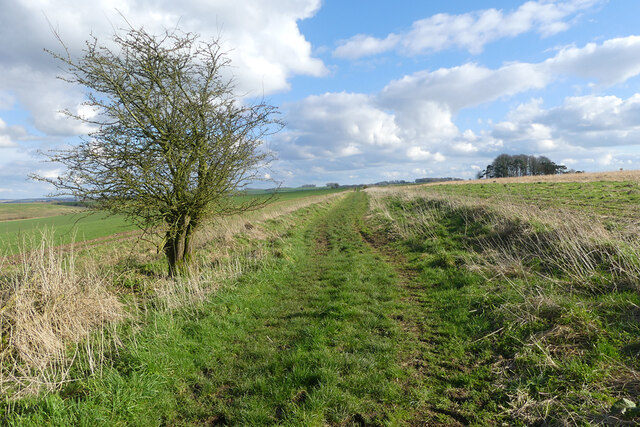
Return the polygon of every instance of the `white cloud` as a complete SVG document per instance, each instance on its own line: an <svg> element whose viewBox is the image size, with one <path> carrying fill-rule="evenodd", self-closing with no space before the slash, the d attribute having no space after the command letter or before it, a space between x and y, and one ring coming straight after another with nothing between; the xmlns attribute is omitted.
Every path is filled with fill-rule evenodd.
<svg viewBox="0 0 640 427"><path fill-rule="evenodd" d="M614 96L587 96L566 98L561 106L545 110L539 93L530 101L519 105L508 113L505 119L496 123L490 119L481 122L489 129L477 132L459 129L454 120L461 110L544 88L564 75L585 73L579 66L609 55L614 45L620 57L628 58L616 72L626 78L636 76L636 64L640 65L640 55L635 54L635 37L574 49L572 56L564 48L548 60L535 63L510 63L492 70L472 63L454 67L419 71L390 82L377 94L333 93L310 97L288 106L288 130L279 137L283 141L281 155L285 159L312 159L335 173L374 166L381 170L397 170L397 164L405 164L408 171L428 165L436 171L450 165L488 162L500 152L518 152L553 155L554 159L577 158L576 167L581 167L588 155L593 157L593 148L635 144L640 138L640 94L624 100ZM598 85L607 84L620 78L594 71L591 75ZM626 54L622 46L628 46Z"/></svg>
<svg viewBox="0 0 640 427"><path fill-rule="evenodd" d="M438 153L432 153L429 151L425 150L421 147L412 147L407 150L407 157L413 161L417 161L432 160L436 162L442 162L446 160L446 159L442 154Z"/></svg>
<svg viewBox="0 0 640 427"><path fill-rule="evenodd" d="M608 153L602 157L599 161L600 164L604 166L608 166L612 164L613 159L613 155L610 153Z"/></svg>
<svg viewBox="0 0 640 427"><path fill-rule="evenodd" d="M289 106L288 122L292 129L290 135L282 135L279 146L280 156L284 158L309 158L322 157L327 158L346 157L365 152L374 147L383 149L395 146L401 142L394 116L374 107L372 98L363 94L352 94L343 92L311 96L300 102Z"/></svg>
<svg viewBox="0 0 640 427"><path fill-rule="evenodd" d="M361 57L375 55L392 49L397 45L401 38L395 34L389 34L386 38L382 39L364 35L357 35L341 43L339 47L334 50L333 55L334 57L355 59Z"/></svg>
<svg viewBox="0 0 640 427"><path fill-rule="evenodd" d="M395 49L406 55L415 55L440 51L452 48L464 49L474 54L480 53L486 44L502 38L511 38L530 31L535 31L545 37L567 30L570 26L567 20L580 12L590 8L602 1L596 0L572 0L557 2L541 1L528 1L515 10L507 13L496 9L488 9L457 15L441 13L414 22L410 31L400 34L390 34L383 39L361 34L341 42L334 52L334 56L351 59L374 55Z"/></svg>
<svg viewBox="0 0 640 427"><path fill-rule="evenodd" d="M413 174L418 175L425 175L428 173L426 169L420 168L414 168L412 171Z"/></svg>
<svg viewBox="0 0 640 427"><path fill-rule="evenodd" d="M630 37L610 39L601 44L590 43L581 48L573 47L561 49L554 58L549 59L546 63L554 73L563 74L569 74L589 79L596 79L600 85L609 86L620 83L640 74L640 36L628 36Z"/></svg>
<svg viewBox="0 0 640 427"><path fill-rule="evenodd" d="M0 134L0 148L2 148L13 147L17 145L10 139L8 135L4 135Z"/></svg>
<svg viewBox="0 0 640 427"><path fill-rule="evenodd" d="M310 44L300 32L296 21L313 16L320 6L320 0L277 0L266 2L259 0L248 0L240 2L229 0L204 1L188 0L177 2L166 0L150 2L143 0L98 0L91 2L68 0L62 4L44 0L19 0L3 3L0 18L0 39L10 42L0 43L0 108L7 107L14 98L31 113L36 128L49 135L73 135L84 133L88 130L73 121L61 117L57 112L65 108L77 109L84 98L80 90L55 80L58 65L55 60L43 52L44 47L58 52L62 49L57 43L47 23L56 29L73 54L78 54L85 40L92 34L107 42L115 28L124 27L124 22L115 10L120 10L134 27L143 25L151 33L178 26L184 30L199 33L205 41L219 37L232 62L229 72L235 75L239 93L257 96L288 90L291 76L302 74L314 76L326 75L327 70L322 61L312 56Z"/></svg>
<svg viewBox="0 0 640 427"><path fill-rule="evenodd" d="M0 167L0 182L3 188L0 190L0 194L3 193L6 195L0 195L0 198L10 198L14 199L27 198L37 196L39 197L50 193L54 190L49 184L28 180L27 176L34 171L34 161L28 153L22 152L12 149L2 150L3 160L8 160L8 162ZM55 176L52 171L55 167L43 164L37 172L49 176Z"/></svg>
<svg viewBox="0 0 640 427"><path fill-rule="evenodd" d="M454 143L452 147L453 151L463 154L470 154L474 153L478 151L478 148L471 143L467 142L457 142L459 143Z"/></svg>
<svg viewBox="0 0 640 427"><path fill-rule="evenodd" d="M27 131L21 126L17 126L15 125L11 126L7 125L5 121L0 117L0 149L3 148L17 147L18 145L17 141L29 139L29 135Z"/></svg>
<svg viewBox="0 0 640 427"><path fill-rule="evenodd" d="M584 147L606 147L628 145L635 145L640 138L640 94L635 94L626 99L622 99L615 96L587 96L566 98L561 106L545 110L538 99L518 107L509 117L509 121L499 123L494 126L492 136L507 142L533 142L548 150L561 149L564 145ZM525 109L529 114L521 114Z"/></svg>
<svg viewBox="0 0 640 427"><path fill-rule="evenodd" d="M434 71L421 71L391 82L382 91L380 96L384 101L398 107L405 105L409 108L415 108L415 101L427 102L434 102L440 105L446 105L449 110L456 112L462 108L473 106L532 89L543 88L551 81L552 77L549 72L538 64L514 63L493 70L473 64L468 64L450 68L444 68Z"/></svg>

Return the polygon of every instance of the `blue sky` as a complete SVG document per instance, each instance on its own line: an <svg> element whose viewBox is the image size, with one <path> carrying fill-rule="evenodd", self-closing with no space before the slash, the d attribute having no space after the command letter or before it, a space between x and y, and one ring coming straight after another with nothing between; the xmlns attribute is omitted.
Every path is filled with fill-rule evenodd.
<svg viewBox="0 0 640 427"><path fill-rule="evenodd" d="M500 153L545 155L580 171L640 169L640 33L637 24L640 8L638 0L449 1L445 2L394 1L244 0L99 0L90 3L78 0L0 0L0 161L0 199L39 197L52 191L46 185L26 179L31 172L53 178L62 171L58 165L43 163L38 151L71 145L90 129L57 113L62 108L82 112L83 91L57 80L58 66L42 49L57 48L48 23L57 29L72 51L77 53L90 33L105 40L121 22L115 10L120 10L135 25L143 25L152 32L177 25L211 39L219 33L233 63L233 70L240 92L265 96L282 111L287 127L267 142L279 158L266 173L288 186L337 182L345 184L445 176L470 178Z"/></svg>

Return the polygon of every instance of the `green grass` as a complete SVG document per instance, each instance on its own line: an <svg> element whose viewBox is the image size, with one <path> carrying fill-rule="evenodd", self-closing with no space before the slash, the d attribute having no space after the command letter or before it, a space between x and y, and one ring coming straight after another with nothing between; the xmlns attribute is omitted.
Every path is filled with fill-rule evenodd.
<svg viewBox="0 0 640 427"><path fill-rule="evenodd" d="M54 232L53 243L59 245L105 237L118 233L137 229L136 227L126 222L124 218L119 216L112 216L102 213L96 213L89 215L85 213L77 213L40 218L0 222L0 254L12 254L31 249L38 246L42 240L44 231Z"/></svg>
<svg viewBox="0 0 640 427"><path fill-rule="evenodd" d="M367 216L367 193L354 191L330 204L311 206L262 225L279 237L253 238L248 234L237 237L245 254L266 252L268 256L235 279L230 279L203 303L174 310L144 310L145 316L119 325L122 346L110 353L100 374L90 375L77 364L72 373L77 380L62 386L59 391L0 404L0 418L13 425L461 425L587 424L612 421L622 416L613 406L621 396L635 400L633 373L638 371L640 295L628 288L582 288L532 262L529 270L501 276L482 263L487 255L481 244L498 235L497 225L462 208L423 199L387 198L388 215ZM413 222L425 205L440 210L436 220L399 234L397 224ZM523 224L505 239L544 231ZM132 288L138 298L154 298ZM206 250L197 257L207 260Z"/></svg>
<svg viewBox="0 0 640 427"><path fill-rule="evenodd" d="M77 207L56 203L0 203L0 221L17 220L48 217L72 213L76 212L81 209Z"/></svg>
<svg viewBox="0 0 640 427"><path fill-rule="evenodd" d="M542 208L551 207L571 208L585 212L615 217L637 218L637 207L640 203L640 183L631 181L627 182L606 181L586 182L545 182L541 181L537 183L490 183L424 186L420 188L428 194L435 193L456 195L516 203L532 204Z"/></svg>
<svg viewBox="0 0 640 427"><path fill-rule="evenodd" d="M614 422L622 416L611 408L619 398L637 399L638 381L638 339L640 335L638 282L623 284L610 283L607 270L613 266L603 266L602 276L589 278L594 282L587 286L544 266L544 253L526 257L523 268L501 273L503 266L487 264L487 242L514 240L517 246L526 242L527 235L535 241L556 244L545 233L525 224L513 224L509 233L503 234L496 227L510 222L506 217L499 223L472 212L463 206L450 207L437 201L430 201L428 197L409 200L391 197L386 202L392 219L385 220L380 227L396 238L392 246L404 256L403 266L416 272L417 280L433 290L426 295L437 320L441 319L451 332L445 338L453 342L426 347L434 366L446 366L451 361L465 372L469 369L487 374L474 377L477 382L464 382L453 386L467 396L462 403L449 400L445 391L427 398L431 402L440 395L445 407L466 407L470 396L490 396L489 405L477 405L510 419L509 424L525 425L538 423L587 425L593 423ZM394 230L398 222L410 223L426 206L439 211L437 219L398 238ZM449 186L459 194L478 195L478 185ZM429 389L438 390L437 383ZM428 234L421 233L426 226ZM595 245L591 254L599 249Z"/></svg>
<svg viewBox="0 0 640 427"><path fill-rule="evenodd" d="M219 423L249 425L270 425L276 423L295 425L314 425L367 422L378 424L403 416L395 406L403 401L403 391L399 382L405 375L397 364L397 342L400 329L390 315L397 310L397 293L391 269L373 256L361 239L356 228L366 206L365 196L360 192L325 213L311 207L298 215L303 226L291 231L292 235L280 245L280 257L272 258L267 267L246 275L216 294L202 307L171 313L151 314L147 327L135 335L113 358L113 364L99 377L92 377L71 384L58 393L5 406L10 422L26 425L63 424L138 425Z"/></svg>
<svg viewBox="0 0 640 427"><path fill-rule="evenodd" d="M443 288L433 294L431 283L427 286L408 284L388 262L364 241L360 235L370 236L369 226L361 221L368 207L365 193L353 193L328 209L308 208L296 213L297 226L285 232L286 239L269 242L274 255L260 268L225 286L203 305L173 312L152 312L145 322L147 326L133 335L126 335L124 347L112 356L111 363L100 376L87 377L63 387L60 392L7 404L1 409L10 423L25 425L189 425L212 424L239 425L403 425L409 423L483 423L501 419L496 409L502 395L492 390L487 348L469 343L491 325L481 316L469 315L468 298L453 298L461 288L456 282L463 275L442 276Z"/></svg>

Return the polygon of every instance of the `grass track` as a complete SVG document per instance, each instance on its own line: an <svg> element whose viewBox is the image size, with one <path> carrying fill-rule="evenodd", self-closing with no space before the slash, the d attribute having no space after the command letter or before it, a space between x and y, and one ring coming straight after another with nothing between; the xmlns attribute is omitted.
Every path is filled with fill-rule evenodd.
<svg viewBox="0 0 640 427"><path fill-rule="evenodd" d="M455 282L472 280L454 271L437 271L427 278L407 269L403 259L393 267L394 255L404 256L388 248L388 241L374 239L363 219L367 209L367 195L356 191L327 208L307 208L299 218L299 226L290 230L290 236L278 243L280 256L217 293L205 305L172 313L152 313L146 327L126 339L126 343L103 374L69 384L60 392L17 402L1 408L10 424L29 425L366 425L482 424L494 420L500 396L492 394L487 349L473 345L472 339L490 332L490 323L470 313L468 300ZM375 250L361 238L363 234L374 244Z"/></svg>
<svg viewBox="0 0 640 427"><path fill-rule="evenodd" d="M400 238L393 223L414 214L413 204L399 199L388 203L389 215L363 219L367 211L367 194L355 191L329 205L305 207L285 221L275 220L268 222L282 238L250 241L246 244L268 246L271 254L261 266L224 286L204 304L171 312L151 311L140 325L120 333L124 343L101 375L75 375L85 379L65 385L59 392L0 405L0 419L15 425L489 425L568 424L585 424L618 416L608 409L618 396L602 391L613 359L626 363L628 358L617 353L637 348L637 320L621 322L620 316L632 317L640 303L635 293L621 291L614 301L595 296L595 308L609 303L618 317L597 324L613 328L609 336L603 334L581 354L549 364L549 353L524 344L530 336L546 331L548 324L510 324L501 307L521 300L518 291L498 281L488 281L468 264L476 255L467 243L473 236L480 238L491 231L481 223L468 224L462 212L450 211L429 224L429 230ZM582 313L585 299L576 293L561 300ZM524 405L539 405L524 416L513 396L532 396Z"/></svg>

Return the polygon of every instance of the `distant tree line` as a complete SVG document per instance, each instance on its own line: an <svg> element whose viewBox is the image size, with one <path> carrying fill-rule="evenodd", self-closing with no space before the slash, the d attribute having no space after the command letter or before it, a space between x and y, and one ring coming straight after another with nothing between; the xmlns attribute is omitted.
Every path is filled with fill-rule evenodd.
<svg viewBox="0 0 640 427"><path fill-rule="evenodd" d="M460 178L446 177L442 178L421 178L415 179L415 183L431 183L440 182L453 181L457 181L461 180Z"/></svg>
<svg viewBox="0 0 640 427"><path fill-rule="evenodd" d="M491 164L487 165L485 170L478 172L477 179L486 178L519 177L524 176L561 174L567 172L567 167L555 163L545 156L538 156L522 154L516 155L501 154L495 158Z"/></svg>

